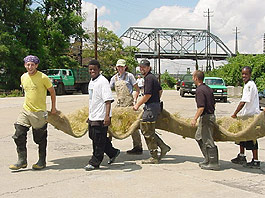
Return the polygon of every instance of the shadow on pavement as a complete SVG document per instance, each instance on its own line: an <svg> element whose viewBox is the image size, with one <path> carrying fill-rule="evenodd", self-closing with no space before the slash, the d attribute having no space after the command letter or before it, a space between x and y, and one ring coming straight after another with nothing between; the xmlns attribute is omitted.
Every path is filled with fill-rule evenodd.
<svg viewBox="0 0 265 198"><path fill-rule="evenodd" d="M113 170L124 170L125 172L129 172L142 169L141 165L136 164L135 160L145 159L149 157L148 152L144 152L144 154L142 155L127 155L126 152L121 152L121 153L117 158L114 163L110 165L108 163L107 165L108 158L109 160L108 156L104 155L104 158L100 166L100 170L106 170L110 169ZM83 169L88 163L88 162L91 157L91 155L87 156L68 157L48 161L54 163L53 165L49 165L44 169L47 170L52 169L56 170L75 169Z"/></svg>
<svg viewBox="0 0 265 198"><path fill-rule="evenodd" d="M261 166L260 169L246 168L241 165L233 164L233 163L229 161L219 160L220 167L220 171L228 169L233 169L244 172L259 174L265 174L265 164L264 166L261 162ZM198 164L198 163L203 161L203 158L201 157L190 156L174 155L166 155L161 161L160 163L163 164L175 164L187 162L193 162ZM200 168L199 165L198 168Z"/></svg>

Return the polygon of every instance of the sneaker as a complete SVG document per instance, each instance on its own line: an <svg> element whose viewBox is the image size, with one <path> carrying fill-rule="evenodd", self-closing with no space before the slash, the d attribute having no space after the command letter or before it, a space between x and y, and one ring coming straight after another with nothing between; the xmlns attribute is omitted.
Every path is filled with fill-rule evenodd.
<svg viewBox="0 0 265 198"><path fill-rule="evenodd" d="M127 151L126 153L132 155L141 155L143 153L143 149L140 147L135 147L132 149Z"/></svg>
<svg viewBox="0 0 265 198"><path fill-rule="evenodd" d="M232 163L239 164L243 165L247 163L246 156L240 156L240 154L238 154L237 157L231 160Z"/></svg>
<svg viewBox="0 0 265 198"><path fill-rule="evenodd" d="M114 163L116 159L120 153L120 150L117 150L117 152L114 157L110 158L108 162L108 164L110 164Z"/></svg>
<svg viewBox="0 0 265 198"><path fill-rule="evenodd" d="M89 164L83 168L87 171L91 171L97 169L99 169L99 167L96 167L92 165Z"/></svg>
<svg viewBox="0 0 265 198"><path fill-rule="evenodd" d="M247 163L244 165L242 166L249 168L261 169L260 168L260 161L259 161L252 159L252 161Z"/></svg>

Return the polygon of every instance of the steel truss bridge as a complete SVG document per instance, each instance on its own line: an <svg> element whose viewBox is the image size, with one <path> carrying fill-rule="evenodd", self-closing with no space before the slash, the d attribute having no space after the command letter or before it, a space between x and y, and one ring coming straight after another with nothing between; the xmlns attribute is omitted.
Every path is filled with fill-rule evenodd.
<svg viewBox="0 0 265 198"><path fill-rule="evenodd" d="M159 28L137 27L131 27L121 35L122 39L131 46L135 46L140 50L135 54L136 58L158 59L182 59L203 60L207 60L207 65L209 60L214 60L218 61L227 59L227 58L235 55L231 51L222 41L222 40L215 35L211 33L207 30L199 29L191 29L169 28ZM126 42L127 40L128 38L130 43Z"/></svg>

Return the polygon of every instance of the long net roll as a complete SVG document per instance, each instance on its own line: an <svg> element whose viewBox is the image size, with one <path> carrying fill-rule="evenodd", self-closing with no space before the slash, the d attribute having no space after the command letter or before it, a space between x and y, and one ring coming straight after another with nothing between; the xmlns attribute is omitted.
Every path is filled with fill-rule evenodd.
<svg viewBox="0 0 265 198"><path fill-rule="evenodd" d="M216 141L238 141L255 140L265 136L265 113L263 112L258 115L246 118L247 117L240 117L237 119L226 117L218 118L214 128L214 132L213 136ZM111 125L109 128L109 133L114 137L118 139L124 139L131 135L135 130L139 130L140 126L140 119L142 115L142 111L133 111L132 107L119 107L114 109L113 107ZM50 113L49 114L47 122L51 124L57 129L62 131L74 137L81 137L86 134L88 127L87 121L88 117L88 107L84 107L71 114L64 115L60 112L54 115ZM161 112L156 123L156 128L170 132L185 137L194 138L197 127L193 127L190 123L192 119L188 118L181 118L178 113L172 114L165 110Z"/></svg>

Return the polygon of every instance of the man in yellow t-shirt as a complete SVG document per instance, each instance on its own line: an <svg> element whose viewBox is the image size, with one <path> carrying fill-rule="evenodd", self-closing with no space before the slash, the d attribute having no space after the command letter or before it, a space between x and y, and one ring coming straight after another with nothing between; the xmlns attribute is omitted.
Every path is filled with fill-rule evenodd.
<svg viewBox="0 0 265 198"><path fill-rule="evenodd" d="M41 72L37 70L40 61L38 57L30 55L24 58L24 65L28 73L24 73L21 77L21 85L25 92L25 100L23 106L23 110L21 111L15 124L15 133L12 137L15 141L17 148L18 158L18 162L8 167L12 170L16 170L27 167L27 150L26 146L27 138L27 133L30 127L32 127L33 135L34 142L39 145L39 161L31 167L37 171L46 167L46 158L47 136L47 126L46 117L47 119L46 102L47 90L49 91L51 98L52 105L51 108L51 113L54 114L56 113L56 94L51 82L47 76Z"/></svg>

